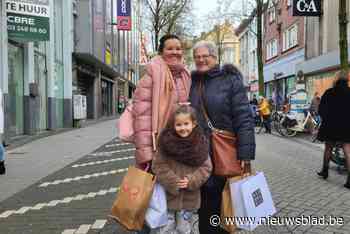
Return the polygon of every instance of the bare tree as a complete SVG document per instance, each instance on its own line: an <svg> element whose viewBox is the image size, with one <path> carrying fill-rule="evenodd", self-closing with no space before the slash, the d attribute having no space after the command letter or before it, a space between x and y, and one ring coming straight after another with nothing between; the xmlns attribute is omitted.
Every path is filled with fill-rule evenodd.
<svg viewBox="0 0 350 234"><path fill-rule="evenodd" d="M340 58L340 66L342 71L346 72L347 75L349 65L348 64L348 49L347 30L347 26L348 22L347 17L347 8L346 4L347 0L339 0L339 38Z"/></svg>
<svg viewBox="0 0 350 234"><path fill-rule="evenodd" d="M264 96L265 94L264 84L263 59L263 52L262 45L263 41L262 32L262 26L263 28L262 22L264 11L264 7L263 0L256 0L256 9L257 27L257 31L256 29L257 35L257 52L258 72L258 79L259 91L259 95Z"/></svg>
<svg viewBox="0 0 350 234"><path fill-rule="evenodd" d="M158 49L158 41L162 32L167 33L172 32L176 24L177 19L181 16L185 8L188 4L190 0L146 0L146 5L151 15L152 32L153 36L154 44L154 50Z"/></svg>

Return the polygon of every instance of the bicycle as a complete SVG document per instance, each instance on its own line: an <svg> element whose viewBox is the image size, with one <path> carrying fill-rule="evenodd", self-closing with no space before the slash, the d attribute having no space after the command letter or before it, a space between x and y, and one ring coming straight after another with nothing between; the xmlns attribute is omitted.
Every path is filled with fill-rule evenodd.
<svg viewBox="0 0 350 234"><path fill-rule="evenodd" d="M311 136L310 138L311 142L315 143L318 142L317 138L320 126L321 126L321 121L317 121L317 125L315 126L314 127L311 131Z"/></svg>
<svg viewBox="0 0 350 234"><path fill-rule="evenodd" d="M260 134L264 127L264 121L263 119L259 114L258 112L255 118L255 132L256 134Z"/></svg>
<svg viewBox="0 0 350 234"><path fill-rule="evenodd" d="M347 170L347 167L345 154L342 148L342 144L338 143L335 143L334 148L333 146L332 152L330 157L330 161L331 161L337 165L337 171L340 173L345 170Z"/></svg>
<svg viewBox="0 0 350 234"><path fill-rule="evenodd" d="M298 121L294 119L290 119L287 114L283 115L283 117L281 121L281 129L280 129L283 136L289 137L293 137L294 136L299 132L304 132L307 130L306 125L309 121L310 121L313 126L313 129L317 126L319 125L318 121L314 118L310 111L307 111L307 113L306 118L302 121L304 122L298 122Z"/></svg>
<svg viewBox="0 0 350 234"><path fill-rule="evenodd" d="M280 135L282 135L281 130L281 121L283 118L283 112L281 111L274 111L271 116L271 122L272 122L271 124L272 128L276 130Z"/></svg>

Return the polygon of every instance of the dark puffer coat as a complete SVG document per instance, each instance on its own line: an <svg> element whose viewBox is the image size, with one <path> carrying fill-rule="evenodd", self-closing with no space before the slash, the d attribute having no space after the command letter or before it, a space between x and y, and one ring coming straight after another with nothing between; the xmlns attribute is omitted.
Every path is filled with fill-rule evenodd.
<svg viewBox="0 0 350 234"><path fill-rule="evenodd" d="M196 109L200 126L204 129L205 133L209 136L210 130L206 122L201 110L199 91L199 81L203 79L204 89L204 98L206 103L208 114L213 125L217 128L232 131L237 135L238 141L238 159L243 160L255 160L255 147L254 122L250 108L246 90L243 84L241 73L232 65L226 65L221 68L217 66L206 73L192 72L192 84L190 92L190 101L192 106Z"/></svg>
<svg viewBox="0 0 350 234"><path fill-rule="evenodd" d="M318 139L322 141L350 143L350 111L349 107L350 103L350 87L335 87L327 90L321 98L321 102L319 108L319 113L322 119L322 121L318 135Z"/></svg>

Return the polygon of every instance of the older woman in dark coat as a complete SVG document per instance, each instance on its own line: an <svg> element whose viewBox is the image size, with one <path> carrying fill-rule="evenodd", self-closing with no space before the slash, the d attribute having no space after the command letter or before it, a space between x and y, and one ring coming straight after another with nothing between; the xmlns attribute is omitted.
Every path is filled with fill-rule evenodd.
<svg viewBox="0 0 350 234"><path fill-rule="evenodd" d="M196 44L193 49L193 53L196 69L192 74L192 84L190 92L190 101L192 106L197 110L199 124L204 130L206 135L209 136L211 131L201 110L200 96L198 90L199 83L203 81L203 96L208 114L211 121L216 128L227 130L233 132L237 135L238 143L238 159L244 161L243 165L245 173L250 171L250 160L255 159L255 149L254 120L250 109L246 91L242 81L242 74L232 65L226 65L221 68L217 63L217 55L215 46L212 42L201 41ZM207 182L202 186L201 193L201 207L199 211L199 228L201 234L215 234L224 233L226 232L218 227L210 226L210 217L214 215L220 215L221 197L222 192L225 182L224 178L211 175Z"/></svg>
<svg viewBox="0 0 350 234"><path fill-rule="evenodd" d="M317 174L325 179L328 179L328 172L330 156L335 143L343 143L343 149L347 159L348 176L344 187L350 189L350 111L349 107L350 99L350 94L349 81L346 74L342 73L337 73L337 80L335 83L334 87L327 90L322 97L319 109L319 113L322 119L322 121L318 135L318 139L325 142L325 147L322 171Z"/></svg>

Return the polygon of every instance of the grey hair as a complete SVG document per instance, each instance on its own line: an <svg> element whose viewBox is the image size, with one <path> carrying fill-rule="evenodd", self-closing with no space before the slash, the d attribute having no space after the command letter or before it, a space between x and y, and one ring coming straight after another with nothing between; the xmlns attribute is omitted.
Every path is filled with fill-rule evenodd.
<svg viewBox="0 0 350 234"><path fill-rule="evenodd" d="M193 57L195 52L198 48L200 48L204 47L208 49L209 53L209 55L213 56L217 58L218 56L217 48L215 44L214 43L210 41L204 41L204 40L196 42L194 46L193 47Z"/></svg>

